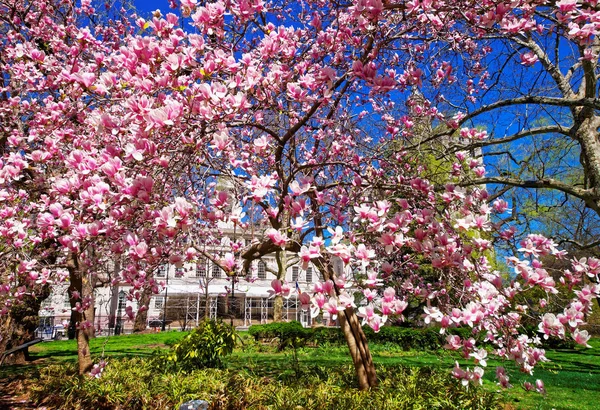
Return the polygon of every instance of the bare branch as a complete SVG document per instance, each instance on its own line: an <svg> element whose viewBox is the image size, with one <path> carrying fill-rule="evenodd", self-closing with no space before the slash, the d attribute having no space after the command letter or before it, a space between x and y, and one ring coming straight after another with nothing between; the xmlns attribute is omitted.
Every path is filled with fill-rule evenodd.
<svg viewBox="0 0 600 410"><path fill-rule="evenodd" d="M483 141L476 141L468 144L462 145L455 144L448 147L448 151L453 152L467 149L478 148L501 144L515 141L530 136L554 133L562 134L568 136L569 134L569 129L560 125L552 125L550 126L540 127L523 131L502 138L494 139L490 139Z"/></svg>
<svg viewBox="0 0 600 410"><path fill-rule="evenodd" d="M589 207L591 202L593 203L594 196L592 191L588 189L578 188L572 185L561 182L551 178L545 178L537 180L523 180L507 177L499 177L486 177L460 183L459 186L466 186L492 184L499 184L524 188L531 188L554 189L584 200ZM596 205L592 206L596 213L600 211Z"/></svg>
<svg viewBox="0 0 600 410"><path fill-rule="evenodd" d="M600 246L600 240L598 240L594 242L585 244L571 239L564 239L560 241L559 240L559 244L565 243L569 243L573 244L578 248L582 250L589 249Z"/></svg>

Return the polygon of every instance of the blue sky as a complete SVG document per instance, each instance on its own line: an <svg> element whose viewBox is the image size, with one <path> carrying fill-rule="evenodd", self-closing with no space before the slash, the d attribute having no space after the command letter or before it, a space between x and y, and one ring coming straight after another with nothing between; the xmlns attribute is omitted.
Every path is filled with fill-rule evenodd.
<svg viewBox="0 0 600 410"><path fill-rule="evenodd" d="M164 12L170 10L168 0L135 0L134 3L138 11L141 16L147 16L148 13L157 9L159 9Z"/></svg>

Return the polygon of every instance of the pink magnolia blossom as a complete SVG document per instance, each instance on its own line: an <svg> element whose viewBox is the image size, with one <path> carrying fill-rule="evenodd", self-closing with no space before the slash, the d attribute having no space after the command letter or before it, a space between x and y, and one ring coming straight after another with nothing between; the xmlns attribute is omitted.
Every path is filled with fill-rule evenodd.
<svg viewBox="0 0 600 410"><path fill-rule="evenodd" d="M265 233L270 240L277 246L281 247L285 247L286 242L287 244L288 239L286 236L282 235L280 231L275 229L270 229L265 232Z"/></svg>
<svg viewBox="0 0 600 410"><path fill-rule="evenodd" d="M275 279L271 281L271 283L272 291L268 292L273 296L277 295L281 296L286 297L286 298L290 296L291 290L290 286L286 283L282 283L279 279Z"/></svg>
<svg viewBox="0 0 600 410"><path fill-rule="evenodd" d="M582 330L576 329L572 334L572 336L576 343L583 345L589 348L591 347L587 342L589 341L590 337L590 336L587 331L588 330Z"/></svg>

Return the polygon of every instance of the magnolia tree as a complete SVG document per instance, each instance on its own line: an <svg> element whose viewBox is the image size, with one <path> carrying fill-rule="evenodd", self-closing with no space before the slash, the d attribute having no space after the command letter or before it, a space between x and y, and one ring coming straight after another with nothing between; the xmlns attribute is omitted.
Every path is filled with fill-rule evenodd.
<svg viewBox="0 0 600 410"><path fill-rule="evenodd" d="M40 287L66 281L73 311L78 343L80 373L88 371L92 365L87 341L93 329L93 300L92 287L95 274L105 262L126 258L116 282L125 282L132 285L131 297L137 297L142 289L150 288L157 292L160 285L147 274L158 261L170 256L169 249L180 232L192 223L192 207L186 200L173 194L177 192L169 180L173 175L168 163L177 160L177 155L166 157L155 156L157 150L163 136L152 141L153 126L136 107L150 101L134 97L135 81L127 72L142 67L133 50L120 48L132 29L126 22L118 21L92 29L82 24L94 10L85 2L80 9L74 9L70 2L14 2L1 5L2 23L2 65L4 84L2 90L2 158L0 175L2 252L2 313L13 327L18 325L10 317L20 310L22 300L38 297ZM8 327L2 337L6 347L23 342L20 330ZM145 152L151 153L152 158L144 160Z"/></svg>
<svg viewBox="0 0 600 410"><path fill-rule="evenodd" d="M68 280L71 304L76 316L81 374L92 367L87 342L93 296L86 282L92 281L96 265L108 260L121 260L115 283L131 284L131 299L161 288L150 272L165 259L176 265L209 257L230 275L244 274L255 260L272 253L279 262L273 293L287 295L291 288L282 281L289 257L317 267L323 280L310 292L299 296L305 308L339 318L363 390L378 383L361 321L376 330L393 318L399 318L412 300L425 304L424 322L440 324L442 331L459 325L473 328L473 338L448 337L448 345L485 368L488 353L514 360L528 373L545 356L538 339L521 333L522 316L537 314L520 302L520 296L537 287L548 295L537 303L542 307L556 292L557 284L539 262L542 255L564 256L551 241L533 234L523 242L521 253L509 259L515 271L500 273L492 268L495 240L509 240L515 231L490 217L505 212L507 205L501 199L491 205L484 187L460 188L464 180L485 175L481 160L459 151L451 162L445 187L437 187L422 176L427 165L411 150L388 143L410 134L415 118L393 118L388 112L410 86L421 86L425 73L416 66L424 60L428 44L446 38L440 30L430 40L425 34L437 16L433 4L385 5L375 0L343 5L315 2L266 4L260 1L199 4L182 0L179 15L155 13L151 19L122 20L103 26L86 26L95 12L88 1L73 9L69 2L18 2L2 6L3 67L1 195L2 277L3 315L9 315L41 285ZM537 317L543 336L572 337L584 345L589 335L579 329L599 288L585 282L599 274L598 260L579 261L559 279L572 299L561 314ZM448 120L427 101L410 112L458 128L461 116ZM221 255L205 250L220 237L224 222L249 241L219 241ZM472 370L455 368L454 374L468 383L481 381L481 366ZM459 50L470 46L469 37L457 35L469 25L450 26ZM417 272L423 262L433 268L435 274L420 278ZM499 383L508 386L508 374L498 368ZM439 82L449 81L454 68L447 68ZM478 137L482 132L466 128L464 135ZM383 133L368 124L386 123ZM343 267L334 269L335 261L341 259ZM479 346L476 335L488 342Z"/></svg>
<svg viewBox="0 0 600 410"><path fill-rule="evenodd" d="M488 206L489 197L481 186L468 191L456 186L486 173L480 160L459 151L447 177L450 184L440 191L420 176L425 165L409 152L395 152L385 145L402 131L409 132L416 119L404 118L397 120L386 115L395 91L422 84L422 74L410 57L387 56L381 52L392 41L376 23L390 24L390 30L404 24L407 31L424 29L428 21L406 20L391 8L387 21L374 1L335 11L319 5L303 20L288 28L269 24L262 4L256 3L253 10L262 20L252 20L250 10L243 18L234 6L229 12L251 27L257 24L266 35L240 41L241 68L232 60L227 78L210 75L212 89L244 89L248 108L240 118L224 123L214 135L208 167L234 186L226 191L215 188L212 199L201 204L203 221L229 221L243 230L254 230L249 247L236 241L219 262L228 273L249 268L251 262L268 254L295 253L305 269L311 261L320 271L324 280L309 294L300 295L301 301L315 313L324 311L334 318L338 315L363 389L377 384L366 341L357 320L355 292L362 288L363 301L358 314L377 331L390 315L400 316L412 297L425 301L425 322L440 322L442 329L460 325L470 326L495 347L490 353L516 360L526 372L543 357L537 338L519 334L522 314L531 314L518 296L537 286L549 295L556 293L555 281L543 268L538 257L553 254L563 257L552 242L534 235L523 242L524 259L510 259L518 275L494 271L486 257L493 256L493 238L511 240L515 228L501 230L489 219L493 208L501 215L508 207L502 200ZM565 323L576 341L584 344L589 335L576 329L599 288L587 284L558 318L548 312L539 328L545 335L565 336ZM196 28L226 36L225 20L206 20L219 6L196 7L192 19ZM562 282L571 292L577 284L597 275L597 261L576 262L576 273L566 272ZM484 365L488 350L477 345L474 338L463 340L453 335L447 345ZM373 136L361 121L367 116L376 116L389 124L385 134ZM423 261L435 268L434 280L427 281L415 274ZM481 367L469 372L457 368L454 375L468 381L480 381ZM272 282L275 294L288 295L291 287L277 279ZM437 112L426 104L413 110L413 116L430 116ZM485 133L474 129L464 129L461 136L477 138ZM404 73L398 76L379 61L395 66L405 65ZM347 268L335 273L332 258L340 258ZM497 373L503 385L508 384L508 375L500 368ZM459 120L448 120L449 127L459 127ZM352 270L365 274L350 280ZM252 216L245 220L239 212L243 209ZM280 274L285 272L285 264L280 262ZM548 302L542 297L538 302L542 307ZM230 212L231 205L237 205L238 212ZM234 75L241 69L245 76Z"/></svg>

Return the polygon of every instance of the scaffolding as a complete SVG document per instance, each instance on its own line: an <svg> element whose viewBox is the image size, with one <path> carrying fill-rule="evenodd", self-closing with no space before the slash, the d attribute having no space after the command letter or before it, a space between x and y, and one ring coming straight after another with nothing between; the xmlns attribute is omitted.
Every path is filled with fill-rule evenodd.
<svg viewBox="0 0 600 410"><path fill-rule="evenodd" d="M208 302L205 295L199 294L180 294L169 296L165 310L167 323L171 329L175 328L186 329L197 325L207 316L211 319L218 319L231 320L236 327L245 328L257 323L264 324L273 320L273 298L258 296L236 295L235 299L225 295L208 295ZM298 299L295 295L283 300L282 320L287 321L296 320L306 327L312 326L312 319L309 311L302 309ZM152 321L156 322L157 318L149 319L149 325Z"/></svg>

